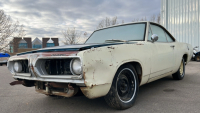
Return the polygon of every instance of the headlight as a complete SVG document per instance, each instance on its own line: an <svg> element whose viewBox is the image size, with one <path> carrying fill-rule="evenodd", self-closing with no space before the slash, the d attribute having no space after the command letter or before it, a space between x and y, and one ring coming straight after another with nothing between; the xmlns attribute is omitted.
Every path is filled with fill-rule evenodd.
<svg viewBox="0 0 200 113"><path fill-rule="evenodd" d="M17 72L18 73L22 71L22 64L19 62L15 62L14 64L14 68L15 72Z"/></svg>
<svg viewBox="0 0 200 113"><path fill-rule="evenodd" d="M71 68L70 69L72 73L76 75L80 75L82 72L81 63L80 59L76 59L78 58L74 59L71 61Z"/></svg>

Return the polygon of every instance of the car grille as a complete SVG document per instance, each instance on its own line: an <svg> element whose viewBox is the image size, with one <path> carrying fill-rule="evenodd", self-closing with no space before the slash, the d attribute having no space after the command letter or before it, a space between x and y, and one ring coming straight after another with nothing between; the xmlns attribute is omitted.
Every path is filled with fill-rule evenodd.
<svg viewBox="0 0 200 113"><path fill-rule="evenodd" d="M71 59L46 59L45 63L44 67L45 65L45 69L48 75L72 75L71 71L70 70L70 63Z"/></svg>

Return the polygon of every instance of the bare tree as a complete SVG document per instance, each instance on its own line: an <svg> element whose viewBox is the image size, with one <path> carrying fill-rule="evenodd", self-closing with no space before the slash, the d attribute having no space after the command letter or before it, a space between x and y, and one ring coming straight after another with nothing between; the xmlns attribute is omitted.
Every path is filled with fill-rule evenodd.
<svg viewBox="0 0 200 113"><path fill-rule="evenodd" d="M18 37L23 37L27 34L25 34L24 26L23 25L19 25L17 31L16 29L16 34L13 36Z"/></svg>
<svg viewBox="0 0 200 113"><path fill-rule="evenodd" d="M141 19L138 18L135 18L131 21L133 22L137 22Z"/></svg>
<svg viewBox="0 0 200 113"><path fill-rule="evenodd" d="M136 18L135 17L132 21L132 22L145 21L149 21L154 22L160 24L160 14L156 15L155 14L151 16L150 15L150 19L147 19L146 16L141 18L142 19Z"/></svg>
<svg viewBox="0 0 200 113"><path fill-rule="evenodd" d="M157 16L157 22L159 25L161 20L160 19L160 12Z"/></svg>
<svg viewBox="0 0 200 113"><path fill-rule="evenodd" d="M68 28L67 30L63 30L62 32L63 38L64 38L62 42L66 45L77 44L82 42L81 37L82 39L82 32L80 32L74 28ZM87 33L84 33L84 35L87 35Z"/></svg>
<svg viewBox="0 0 200 113"><path fill-rule="evenodd" d="M156 22L156 15L152 15L150 18L151 23L152 22Z"/></svg>
<svg viewBox="0 0 200 113"><path fill-rule="evenodd" d="M160 13L157 15L152 15L150 21L153 22L160 24Z"/></svg>
<svg viewBox="0 0 200 113"><path fill-rule="evenodd" d="M16 31L18 26L18 22L13 22L10 17L5 14L3 10L0 10L0 51L2 51L6 48L7 48L11 40L12 40L11 35Z"/></svg>
<svg viewBox="0 0 200 113"><path fill-rule="evenodd" d="M100 22L97 27L97 29L99 29L107 27L118 24L117 21L117 16L116 16L112 18L107 17Z"/></svg>

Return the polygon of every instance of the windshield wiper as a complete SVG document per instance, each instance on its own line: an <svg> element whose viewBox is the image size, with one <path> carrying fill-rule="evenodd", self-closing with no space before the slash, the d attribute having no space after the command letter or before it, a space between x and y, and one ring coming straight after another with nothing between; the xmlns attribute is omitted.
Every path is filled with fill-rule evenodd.
<svg viewBox="0 0 200 113"><path fill-rule="evenodd" d="M130 43L128 42L133 41L135 40L121 40L114 39L110 40L105 40L105 43L109 43L118 42Z"/></svg>
<svg viewBox="0 0 200 113"><path fill-rule="evenodd" d="M127 41L126 40L122 40L113 39L109 40L105 40L105 43L109 43L118 42L122 42L127 43Z"/></svg>

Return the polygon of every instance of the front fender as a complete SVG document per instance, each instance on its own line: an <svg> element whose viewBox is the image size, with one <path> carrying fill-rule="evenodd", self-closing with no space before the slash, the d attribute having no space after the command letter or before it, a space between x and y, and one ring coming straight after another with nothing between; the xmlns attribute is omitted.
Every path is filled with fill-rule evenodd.
<svg viewBox="0 0 200 113"><path fill-rule="evenodd" d="M89 98L94 98L106 95L110 89L113 79L118 68L125 63L130 62L139 62L144 70L142 76L146 76L146 81L148 78L148 76L150 72L150 59L151 51L149 51L147 47L143 45L129 44L123 44L121 45L108 46L104 47L94 48L82 51L77 54L77 56L80 56L82 60L82 65L84 81L86 87L85 88L81 88L82 92ZM97 89L102 92L100 93L96 93ZM144 80L143 84L146 83ZM128 50L131 48L131 51ZM145 55L148 54L148 56Z"/></svg>

